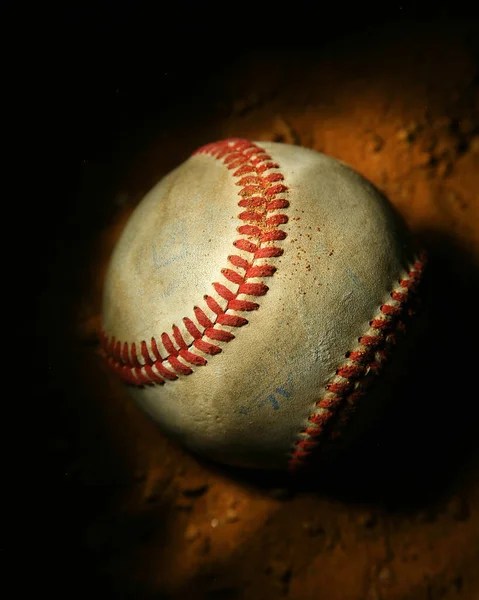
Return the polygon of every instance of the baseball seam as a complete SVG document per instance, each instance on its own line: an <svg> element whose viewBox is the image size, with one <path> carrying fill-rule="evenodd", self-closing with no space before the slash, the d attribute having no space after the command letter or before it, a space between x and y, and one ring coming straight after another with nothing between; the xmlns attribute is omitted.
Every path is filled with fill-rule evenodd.
<svg viewBox="0 0 479 600"><path fill-rule="evenodd" d="M293 447L288 466L290 471L295 471L304 466L322 441L328 432L331 440L341 436L341 429L349 419L349 414L365 394L384 366L397 340L397 333L404 331L404 317L412 310L411 306L427 259L423 252L415 261L409 270L390 294L390 299L380 306L378 314L369 322L369 330L362 336L358 338L358 346L353 350L345 354L346 361L337 369L333 378L326 383L324 395L317 401L308 419L307 426L300 432L297 440Z"/></svg>
<svg viewBox="0 0 479 600"><path fill-rule="evenodd" d="M101 350L110 368L125 382L137 386L164 384L192 374L193 368L206 365L210 357L222 352L224 346L235 338L233 330L248 324L247 313L258 309L261 305L256 301L269 291L264 279L273 276L276 270L273 260L283 254L281 243L288 235L280 226L288 223L288 216L281 211L289 207L288 190L279 166L265 150L256 144L244 139L229 139L200 147L193 155L206 155L218 160L231 171L240 197L238 205L243 210L237 217L244 223L236 228L240 235L233 243L236 252L227 257L229 265L221 270L222 280L213 283L209 294L204 295L202 305L194 305L191 317L184 317L179 325L173 325L170 333L164 332L150 340L132 341L117 340L102 329L100 333ZM390 294L390 298L379 307L378 312L370 322L368 331L358 339L358 345L346 355L346 359L326 385L324 393L314 406L307 420L307 424L299 433L289 456L289 469L295 471L304 466L313 452L328 434L331 440L338 436L350 413L382 369L396 340L397 333L404 329L404 316L410 309L425 263L425 256L421 254Z"/></svg>
<svg viewBox="0 0 479 600"><path fill-rule="evenodd" d="M234 339L233 330L249 323L243 314L259 308L256 299L266 294L269 288L262 280L273 275L277 269L270 261L282 255L284 250L278 244L287 237L287 233L278 227L288 222L288 216L281 211L290 205L286 197L288 190L278 165L264 149L248 140L240 139L228 139L206 145L197 150L194 155L204 154L219 160L231 171L239 190L239 207L244 210L237 216L244 223L237 228L241 237L234 241L235 253L228 257L229 266L221 270L222 281L212 283L213 291L203 297L203 306L194 305L192 318L184 317L181 326L173 325L170 333L164 332L148 341L131 342L119 340L102 330L100 335L102 352L110 368L124 381L137 386L163 384L194 373L192 368L206 365L210 356L220 353L224 345Z"/></svg>

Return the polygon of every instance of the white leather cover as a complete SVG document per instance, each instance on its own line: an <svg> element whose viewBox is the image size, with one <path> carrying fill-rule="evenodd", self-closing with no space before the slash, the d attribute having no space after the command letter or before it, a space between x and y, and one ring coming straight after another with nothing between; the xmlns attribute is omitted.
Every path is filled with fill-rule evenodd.
<svg viewBox="0 0 479 600"><path fill-rule="evenodd" d="M290 206L270 212L286 216L288 221L275 227L287 237L262 244L282 249L282 256L253 259L253 255L234 246L236 240L249 238L237 230L248 222L237 217L247 209L238 206L241 178L210 152L195 154L156 185L139 204L127 224L114 251L104 288L103 329L107 338L135 344L137 360L142 364L141 341L146 341L151 360L157 360L150 341L154 336L160 356L165 360L169 351L160 342L163 332L175 343L172 327L177 326L190 351L207 360L207 364L195 366L181 359L193 372L159 384L129 387L134 398L160 425L162 429L193 450L217 460L236 465L273 468L285 468L308 418L349 351L353 350L400 279L409 271L413 258L408 236L388 203L363 177L341 162L320 153L295 146L268 142L256 142L278 166L267 169L264 174L281 173L285 190L274 197L286 198ZM206 340L223 350L215 356L194 348L183 318L188 317L204 332L195 315L196 305L214 322L215 314L203 299L207 294L224 309L228 302L212 285L218 282L236 295L239 286L222 275L222 269L230 269L244 276L244 271L228 262L229 255L241 256L251 264L275 266L275 274L251 279L250 283L265 283L269 290L261 296L237 295L259 305L258 310L226 312L247 319L248 323L240 327L216 326L235 335L230 341Z"/></svg>

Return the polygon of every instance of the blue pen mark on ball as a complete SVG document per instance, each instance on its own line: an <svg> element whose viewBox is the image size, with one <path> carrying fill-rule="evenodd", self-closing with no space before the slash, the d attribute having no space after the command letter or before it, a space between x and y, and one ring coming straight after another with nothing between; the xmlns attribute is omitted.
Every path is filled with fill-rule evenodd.
<svg viewBox="0 0 479 600"><path fill-rule="evenodd" d="M283 401L292 397L294 390L293 374L290 372L286 380L278 386L272 388L265 388L258 394L251 399L250 404L261 407L265 405L270 405L273 410L275 411L279 410ZM238 410L239 413L243 415L247 415L251 409L243 405Z"/></svg>
<svg viewBox="0 0 479 600"><path fill-rule="evenodd" d="M276 388L272 391L268 392L259 402L260 406L270 403L274 410L279 410L281 397L287 399L291 397L293 392L294 386L292 376L293 375L289 374L288 379L283 384Z"/></svg>

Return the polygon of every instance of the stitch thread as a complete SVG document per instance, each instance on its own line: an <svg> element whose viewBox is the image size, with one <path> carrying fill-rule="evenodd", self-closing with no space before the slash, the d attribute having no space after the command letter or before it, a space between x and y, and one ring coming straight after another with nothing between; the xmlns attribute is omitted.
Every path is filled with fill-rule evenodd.
<svg viewBox="0 0 479 600"><path fill-rule="evenodd" d="M236 253L226 257L230 266L221 270L221 274L228 283L238 286L236 292L220 282L212 282L213 288L220 299L225 301L223 308L210 294L202 297L212 314L208 316L204 310L197 306L192 307L196 323L188 316L182 319L187 334L191 335L192 341L188 344L178 326L174 324L170 333L164 332L148 341L143 340L139 343L116 340L114 336L110 337L102 329L101 336L101 348L108 364L115 373L127 383L138 386L163 384L194 373L191 366L197 367L207 365L207 357L220 353L222 349L218 343L227 343L234 339L234 334L221 327L238 328L248 324L247 318L233 313L257 310L260 304L238 297L243 295L257 297L265 295L269 288L265 283L250 280L274 276L277 267L271 264L255 264L257 260L276 258L283 254L282 248L271 243L286 239L287 233L277 227L288 223L288 215L275 212L288 208L289 202L285 196L289 188L283 182L285 177L263 148L247 140L239 139L229 139L203 146L192 154L204 154L221 161L237 180L235 184L240 188L238 206L244 209L237 217L244 223L237 228L242 237L232 242L235 248L252 256L248 260Z"/></svg>
<svg viewBox="0 0 479 600"><path fill-rule="evenodd" d="M236 292L220 282L212 282L213 288L224 306L207 293L203 298L211 315L197 305L193 306L194 320L188 317L182 319L185 331L192 339L188 342L177 325L173 325L170 333L163 332L147 341L133 342L121 341L101 330L101 349L108 365L125 382L134 386L163 385L194 373L192 368L206 365L209 357L222 352L221 343L227 343L234 339L234 334L221 327L240 328L248 323L247 317L236 314L259 310L260 303L237 297L243 295L258 297L265 295L269 288L265 283L250 280L274 276L277 268L272 264L255 264L260 259L272 259L283 255L283 249L273 243L286 239L287 233L278 227L288 222L288 215L276 212L289 208L289 201L285 196L288 192L280 166L259 146L244 139L230 139L205 145L192 154L205 154L221 162L239 180L234 183L240 187L238 206L243 210L237 217L244 223L237 228L241 237L233 242L233 246L250 257L232 254L227 257L229 266L220 270L225 282L238 286ZM325 386L325 392L308 418L308 423L293 446L288 468L293 471L303 468L326 434L332 439L339 435L342 426L347 420L349 410L363 397L372 381L379 373L396 341L396 335L404 329L403 318L408 312L426 261L425 256L421 255L406 276L390 294L391 300L379 307L380 314L370 321L368 331L358 339L359 347L347 353L345 362L338 368L334 377Z"/></svg>
<svg viewBox="0 0 479 600"><path fill-rule="evenodd" d="M389 355L390 351L396 342L396 334L404 329L403 319L408 312L426 262L426 257L422 253L414 263L406 278L398 281L398 287L390 293L391 300L380 307L380 315L370 321L370 330L358 339L359 348L346 354L346 362L337 369L334 378L325 385L325 394L316 404L314 409L308 419L308 425L299 435L299 439L294 445L289 463L289 470L294 472L305 466L313 451L317 449L325 435L329 435L332 440L340 435L341 426L348 421L348 406L354 407L380 372Z"/></svg>

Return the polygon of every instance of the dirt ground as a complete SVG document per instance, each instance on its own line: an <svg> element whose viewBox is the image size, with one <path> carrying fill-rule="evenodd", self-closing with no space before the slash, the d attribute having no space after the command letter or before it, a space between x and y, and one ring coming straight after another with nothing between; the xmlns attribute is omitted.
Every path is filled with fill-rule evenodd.
<svg viewBox="0 0 479 600"><path fill-rule="evenodd" d="M55 120L56 166L50 205L31 214L44 223L37 263L49 265L33 275L36 290L35 338L39 345L35 398L42 400L41 440L33 459L40 481L36 503L42 541L34 584L53 598L169 599L479 600L479 406L475 375L479 265L479 20L440 14L435 22L391 13L383 23L351 24L339 33L325 23L311 24L306 12L278 30L276 19L270 29L250 16L247 24L217 36L209 17L199 13L164 42L165 23L153 27L144 13L100 14L90 7L86 13L71 11L52 56L66 52L68 69L53 63L54 89L49 109ZM387 414L381 428L341 461L307 481L292 483L286 476L229 469L204 461L166 438L131 401L125 389L104 366L97 347L103 277L114 244L133 207L155 182L202 144L232 136L302 145L342 159L370 179L395 205L430 255L421 308L425 325L399 385L401 402ZM179 59L171 48L183 38L188 57Z"/></svg>

